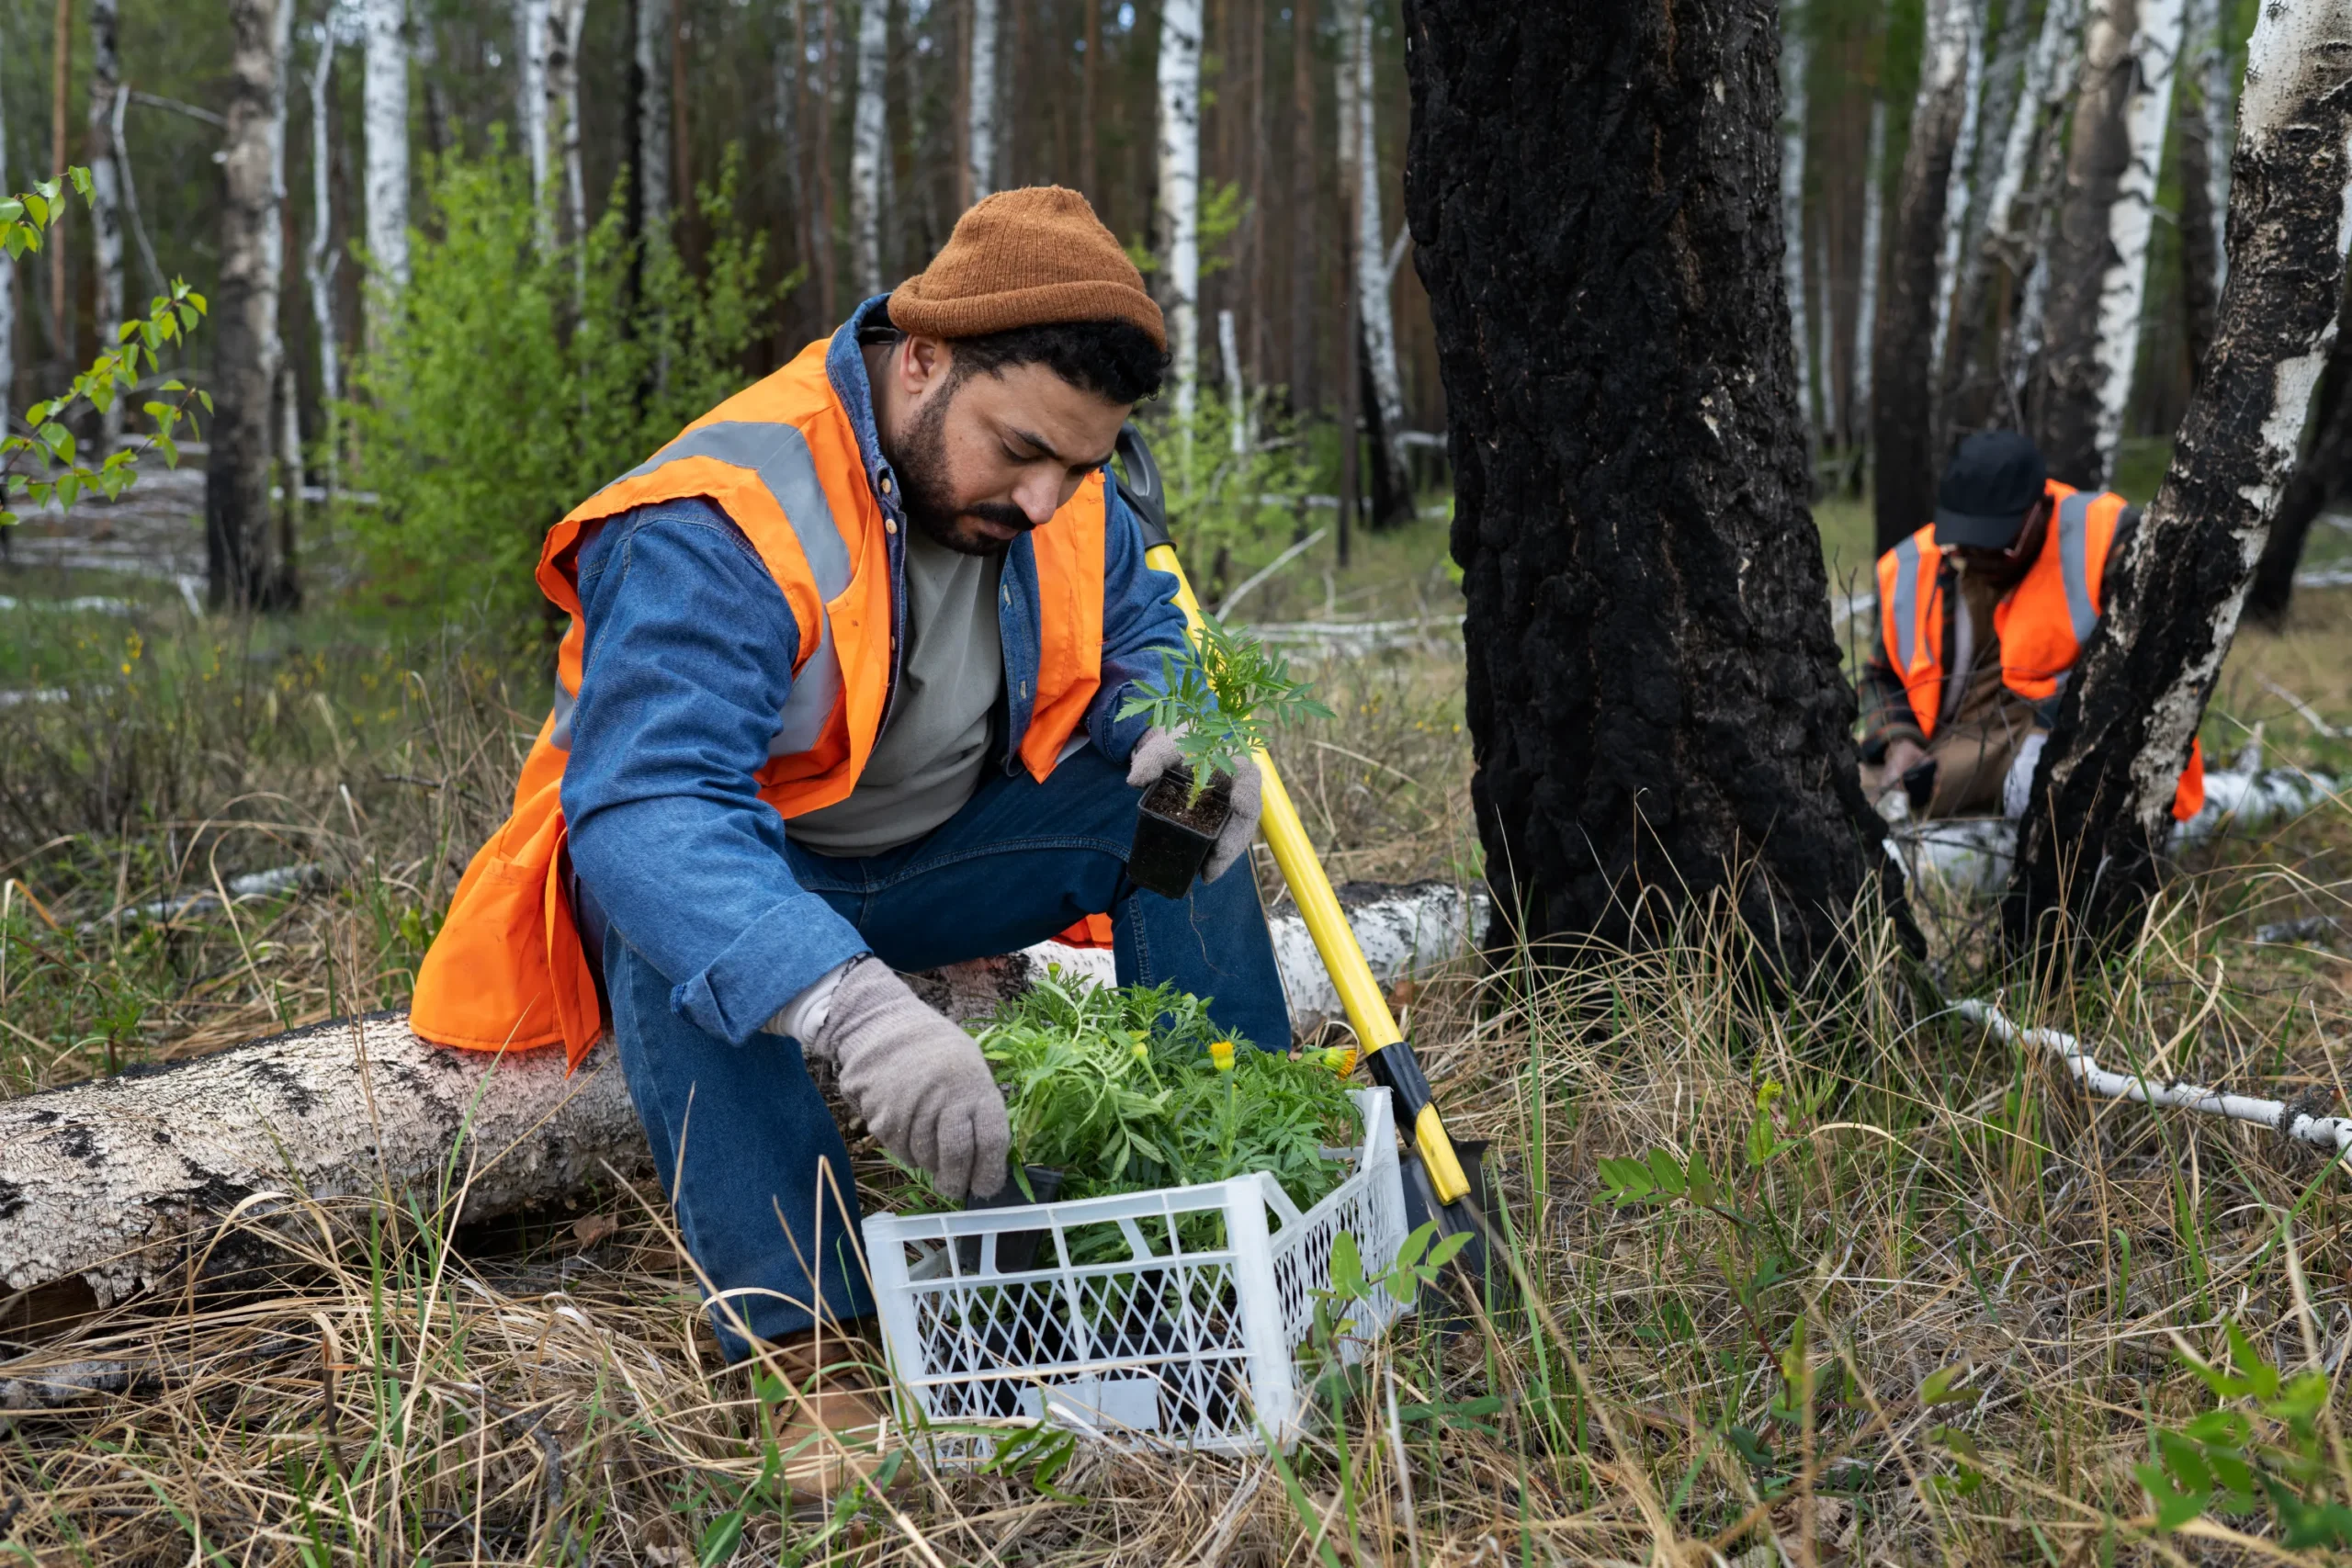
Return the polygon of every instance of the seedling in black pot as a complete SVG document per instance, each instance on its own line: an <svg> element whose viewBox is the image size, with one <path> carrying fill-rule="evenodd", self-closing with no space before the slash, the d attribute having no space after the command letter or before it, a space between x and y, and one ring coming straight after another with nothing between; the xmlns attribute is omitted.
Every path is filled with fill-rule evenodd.
<svg viewBox="0 0 2352 1568"><path fill-rule="evenodd" d="M1130 877L1139 886L1172 899L1186 897L1231 814L1234 773L1266 743L1272 730L1308 717L1331 718L1331 710L1308 695L1310 684L1292 678L1284 657L1251 637L1209 622L1202 626L1198 643L1179 652L1162 651L1164 691L1131 696L1119 711L1121 718L1141 714L1173 737L1183 761L1150 786L1143 799L1128 866Z"/></svg>

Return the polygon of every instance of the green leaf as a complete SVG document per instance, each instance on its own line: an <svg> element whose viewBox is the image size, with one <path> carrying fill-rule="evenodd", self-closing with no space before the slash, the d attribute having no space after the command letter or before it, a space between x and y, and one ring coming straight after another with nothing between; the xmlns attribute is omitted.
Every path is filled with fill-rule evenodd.
<svg viewBox="0 0 2352 1568"><path fill-rule="evenodd" d="M82 482L80 471L76 470L62 475L57 483L57 499L61 510L72 508L78 497Z"/></svg>
<svg viewBox="0 0 2352 1568"><path fill-rule="evenodd" d="M0 198L0 223L10 223L22 220L26 212L25 204L14 198Z"/></svg>
<svg viewBox="0 0 2352 1568"><path fill-rule="evenodd" d="M1428 1258L1428 1267L1433 1270L1450 1264L1473 1238L1471 1233L1464 1231L1455 1233L1440 1239L1430 1250Z"/></svg>
<svg viewBox="0 0 2352 1568"><path fill-rule="evenodd" d="M2202 1513L2208 1499L2204 1493L2182 1493L2175 1490L2162 1470L2157 1465L2143 1463L2133 1467L2133 1472L2148 1494L2154 1506L2155 1529L2159 1533L2171 1534Z"/></svg>
<svg viewBox="0 0 2352 1568"><path fill-rule="evenodd" d="M1968 1370L1959 1366L1951 1366L1931 1372L1922 1385L1920 1396L1923 1404L1929 1406L1973 1404L1980 1398L1980 1391L1973 1389L1955 1389L1951 1386Z"/></svg>
<svg viewBox="0 0 2352 1568"><path fill-rule="evenodd" d="M1358 1299L1364 1293L1366 1282L1359 1249L1351 1235L1343 1231L1334 1236L1329 1267L1332 1291L1344 1299Z"/></svg>
<svg viewBox="0 0 2352 1568"><path fill-rule="evenodd" d="M51 221L51 199L37 190L25 194L20 197L25 212L36 229L46 229Z"/></svg>
<svg viewBox="0 0 2352 1568"><path fill-rule="evenodd" d="M86 201L92 197L93 186L91 171L87 167L75 165L68 169L68 175L74 188Z"/></svg>
<svg viewBox="0 0 2352 1568"><path fill-rule="evenodd" d="M2188 1423L2182 1429L2183 1436L2201 1444L2242 1447L2250 1436L2252 1423L2242 1414L2233 1410L2217 1409L2203 1413Z"/></svg>
<svg viewBox="0 0 2352 1568"><path fill-rule="evenodd" d="M1663 1148L1653 1148L1646 1156L1646 1162L1658 1189L1671 1195L1679 1196L1685 1190L1686 1181L1680 1164L1672 1153Z"/></svg>

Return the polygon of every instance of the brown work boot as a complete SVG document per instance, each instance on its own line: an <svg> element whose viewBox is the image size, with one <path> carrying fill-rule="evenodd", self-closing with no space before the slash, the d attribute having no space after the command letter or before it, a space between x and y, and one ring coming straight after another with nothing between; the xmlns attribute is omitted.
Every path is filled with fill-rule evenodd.
<svg viewBox="0 0 2352 1568"><path fill-rule="evenodd" d="M778 1395L773 1384L763 1384L772 1406L778 1451L782 1456L782 1477L797 1500L834 1496L853 1483L872 1477L900 1443L881 1376L883 1355L871 1340L836 1327L806 1330L775 1343L768 1356L754 1360L790 1385ZM896 1491L911 1477L911 1468L901 1463L888 1487Z"/></svg>

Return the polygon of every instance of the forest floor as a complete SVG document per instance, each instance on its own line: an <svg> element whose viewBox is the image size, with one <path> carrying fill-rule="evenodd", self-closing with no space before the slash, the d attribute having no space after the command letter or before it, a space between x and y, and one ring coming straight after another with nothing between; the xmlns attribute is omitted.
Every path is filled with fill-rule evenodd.
<svg viewBox="0 0 2352 1568"><path fill-rule="evenodd" d="M1702 919L1667 951L1591 957L1548 978L1457 967L1396 998L1457 1130L1490 1139L1519 1290L1494 1313L1408 1317L1289 1461L1080 1452L1058 1474L925 1472L888 1504L791 1512L776 1497L758 1401L721 1368L659 1199L615 1185L525 1223L463 1231L419 1198L323 1204L316 1250L264 1290L127 1304L38 1338L12 1326L9 1354L136 1363L130 1388L62 1410L0 1416L0 1554L44 1563L656 1562L1321 1563L2249 1562L2290 1558L2291 1497L2352 1495L2333 1401L2292 1420L2214 1393L2188 1359L2252 1358L2333 1377L2352 1346L2352 1191L2309 1149L2241 1125L2083 1099L2052 1066L1944 1011L1932 985L2082 1035L2104 1061L2340 1110L2352 1017L2352 815L2336 807L2191 852L2132 953L2099 970L2038 978L1993 968L1981 905L1920 888L1933 962L1920 977L1868 931L1850 984L1792 998L1760 993L1736 936ZM1 571L0 1091L11 1095L403 1000L458 870L497 820L546 695L537 658L479 630L407 627L345 597L258 627L190 616L168 562L129 569L26 534ZM1317 551L1253 593L1242 616L1276 627L1341 716L1283 742L1282 761L1340 878L1476 877L1456 614L1439 521L1365 541L1346 570ZM2208 717L2207 747L2226 757L2258 728L2271 760L2352 773L2352 632L2340 589L2304 594L2287 630L2242 636ZM2278 1485L2241 1513L2159 1521L2139 1467L2186 1452L2226 1482L2245 1463ZM1713 1172L1715 1201L1611 1201L1602 1159ZM1867 516L1851 502L1821 510L1832 575L1866 566ZM293 866L288 886L241 897L237 875ZM2324 528L2318 547L2352 557L2352 535ZM894 1185L861 1162L869 1199Z"/></svg>

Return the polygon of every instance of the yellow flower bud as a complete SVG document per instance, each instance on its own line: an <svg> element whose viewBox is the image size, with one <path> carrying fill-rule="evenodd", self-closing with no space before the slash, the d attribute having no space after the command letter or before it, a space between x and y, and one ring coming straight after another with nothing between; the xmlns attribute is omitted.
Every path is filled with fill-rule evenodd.
<svg viewBox="0 0 2352 1568"><path fill-rule="evenodd" d="M1217 1071L1226 1072L1233 1071L1235 1046L1234 1042L1228 1039L1213 1043L1209 1048L1213 1063Z"/></svg>

